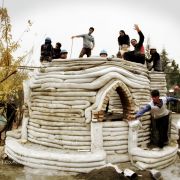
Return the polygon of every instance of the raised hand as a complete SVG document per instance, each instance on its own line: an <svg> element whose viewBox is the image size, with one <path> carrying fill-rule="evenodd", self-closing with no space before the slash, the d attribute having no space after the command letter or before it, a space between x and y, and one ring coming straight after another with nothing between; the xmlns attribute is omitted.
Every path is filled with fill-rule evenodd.
<svg viewBox="0 0 180 180"><path fill-rule="evenodd" d="M140 31L139 26L136 24L134 24L134 28L138 33Z"/></svg>

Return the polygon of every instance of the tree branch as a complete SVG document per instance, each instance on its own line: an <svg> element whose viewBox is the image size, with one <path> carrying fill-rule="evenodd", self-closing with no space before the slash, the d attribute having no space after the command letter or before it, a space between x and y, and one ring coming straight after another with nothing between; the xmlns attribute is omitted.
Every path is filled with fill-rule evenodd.
<svg viewBox="0 0 180 180"><path fill-rule="evenodd" d="M3 79L0 81L0 83L4 82L6 80L11 76L17 72L17 70L14 71L7 76Z"/></svg>

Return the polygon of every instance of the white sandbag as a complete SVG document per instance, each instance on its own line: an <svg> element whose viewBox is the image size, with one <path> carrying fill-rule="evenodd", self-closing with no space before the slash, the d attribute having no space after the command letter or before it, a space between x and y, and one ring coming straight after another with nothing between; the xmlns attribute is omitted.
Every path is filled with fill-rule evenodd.
<svg viewBox="0 0 180 180"><path fill-rule="evenodd" d="M127 149L127 145L122 145L120 146L113 146L109 147L109 146L104 147L105 152L107 150L115 150L113 151L120 150Z"/></svg>
<svg viewBox="0 0 180 180"><path fill-rule="evenodd" d="M129 161L129 157L128 154L121 154L121 156L117 155L108 155L107 158L107 162L112 163L119 163L128 162Z"/></svg>
<svg viewBox="0 0 180 180"><path fill-rule="evenodd" d="M27 127L29 119L29 117L25 117L24 115L22 122L22 126L21 135L21 139L26 140L27 140L27 135L28 137L27 132Z"/></svg>
<svg viewBox="0 0 180 180"><path fill-rule="evenodd" d="M114 122L102 122L103 126L103 128L107 128L105 127L112 128L117 128L121 127L119 128L124 127L128 127L128 123L124 121L118 121Z"/></svg>
<svg viewBox="0 0 180 180"><path fill-rule="evenodd" d="M177 154L176 151L171 154L167 156L159 158L148 158L137 156L133 156L133 160L136 161L138 161L150 164L157 163L161 161L163 161L169 159L173 157Z"/></svg>
<svg viewBox="0 0 180 180"><path fill-rule="evenodd" d="M47 164L51 166L58 167L60 167L65 168L63 167L72 168L81 168L92 167L96 167L104 165L106 163L103 161L92 162L86 163L75 163L63 162L53 161L38 159L26 157L21 157L19 156L9 149L7 149L8 154L10 154L17 158L18 159L23 160L21 161L28 162L38 164L44 165L42 164Z"/></svg>
<svg viewBox="0 0 180 180"><path fill-rule="evenodd" d="M37 111L41 113L41 114L44 113L48 113L52 114L57 113L69 113L67 112L71 113L75 113L80 114L83 116L84 115L84 111L80 109L52 109L40 107L33 107L29 108L34 112Z"/></svg>
<svg viewBox="0 0 180 180"><path fill-rule="evenodd" d="M176 159L176 157L171 157L171 158L166 160L151 164L147 164L142 162L137 161L139 162L136 162L136 165L142 169L151 169L156 168L161 166L166 165L171 162L175 160L173 159Z"/></svg>
<svg viewBox="0 0 180 180"><path fill-rule="evenodd" d="M111 141L102 139L105 141L103 141L103 145L104 147L109 146L114 146L118 145L116 146L123 145L127 145L128 143L128 141L126 140L119 140L121 141L115 140Z"/></svg>
<svg viewBox="0 0 180 180"><path fill-rule="evenodd" d="M93 91L81 92L72 92L72 90L68 92L60 92L62 93L56 92L44 92L46 91L42 92L31 92L31 97L34 96L38 96L42 95L47 96L62 97L84 97L82 96L87 97L95 96L96 94L95 90L93 93Z"/></svg>

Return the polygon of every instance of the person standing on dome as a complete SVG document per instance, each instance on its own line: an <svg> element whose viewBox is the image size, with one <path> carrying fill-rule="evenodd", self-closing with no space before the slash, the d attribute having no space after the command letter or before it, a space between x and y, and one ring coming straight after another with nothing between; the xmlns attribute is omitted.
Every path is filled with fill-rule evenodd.
<svg viewBox="0 0 180 180"><path fill-rule="evenodd" d="M88 34L84 34L80 35L72 36L72 39L76 37L77 38L82 37L83 39L83 47L80 53L79 58L84 57L82 56L87 55L87 57L90 57L91 56L91 52L93 49L95 45L95 41L93 36L92 35L93 31L94 33L94 29L95 28L91 27L90 26Z"/></svg>
<svg viewBox="0 0 180 180"><path fill-rule="evenodd" d="M53 55L53 59L57 59L60 58L61 47L61 43L57 42L55 47L54 50Z"/></svg>
<svg viewBox="0 0 180 180"><path fill-rule="evenodd" d="M40 60L41 64L43 62L51 62L53 58L53 53L54 55L53 51L54 53L53 48L53 46L51 44L51 40L48 36L45 40L45 43L41 45L41 53Z"/></svg>
<svg viewBox="0 0 180 180"><path fill-rule="evenodd" d="M124 59L129 61L138 63L145 64L145 52L143 44L144 40L144 36L142 32L137 24L136 25L135 23L134 28L137 32L139 36L139 40L138 43L136 39L131 39L131 43L134 48L134 50L133 51L125 52L124 55Z"/></svg>
<svg viewBox="0 0 180 180"><path fill-rule="evenodd" d="M108 54L106 50L101 50L100 55L99 53L100 57L104 57L103 58L108 56Z"/></svg>
<svg viewBox="0 0 180 180"><path fill-rule="evenodd" d="M128 51L130 46L130 39L128 35L126 34L124 30L120 30L118 40L119 50L117 54L118 59L119 58L122 58L124 53Z"/></svg>
<svg viewBox="0 0 180 180"><path fill-rule="evenodd" d="M150 55L151 55L150 59L146 59L147 61L147 62L151 63L152 62L153 63L152 67L147 70L151 71L153 68L155 72L156 71L161 72L162 70L162 65L159 53L157 52L156 48L152 47L151 49L150 47Z"/></svg>
<svg viewBox="0 0 180 180"><path fill-rule="evenodd" d="M60 59L67 59L68 52L66 51L68 50L62 49L60 53Z"/></svg>

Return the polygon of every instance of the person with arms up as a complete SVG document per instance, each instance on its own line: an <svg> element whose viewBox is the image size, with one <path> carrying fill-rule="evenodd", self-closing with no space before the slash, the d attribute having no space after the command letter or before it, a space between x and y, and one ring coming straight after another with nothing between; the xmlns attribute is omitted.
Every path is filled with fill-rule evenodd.
<svg viewBox="0 0 180 180"><path fill-rule="evenodd" d="M151 98L152 98L151 102L141 109L136 113L136 118L138 118L142 116L145 113L149 111L151 112L152 119L152 138L154 133L153 131L156 131L156 136L152 139L152 143L160 148L163 148L168 142L168 136L169 118L169 111L166 106L167 103L170 102L175 102L180 101L180 99L175 98L171 97L160 97L160 95L159 90L152 90L151 93ZM154 126L157 129L153 129Z"/></svg>
<svg viewBox="0 0 180 180"><path fill-rule="evenodd" d="M77 38L82 37L83 39L83 47L80 53L79 58L84 57L82 56L87 55L87 57L90 57L91 56L91 52L93 49L95 45L95 41L93 36L92 35L93 31L94 33L94 29L95 28L91 27L90 26L88 34L84 34L80 35L72 36L72 39L76 37Z"/></svg>
<svg viewBox="0 0 180 180"><path fill-rule="evenodd" d="M131 43L134 48L134 50L133 51L125 52L124 55L124 59L129 61L143 64L145 63L145 53L143 44L144 40L144 36L142 32L137 24L136 25L135 23L134 28L137 32L139 36L139 41L138 43L136 39L131 39Z"/></svg>

